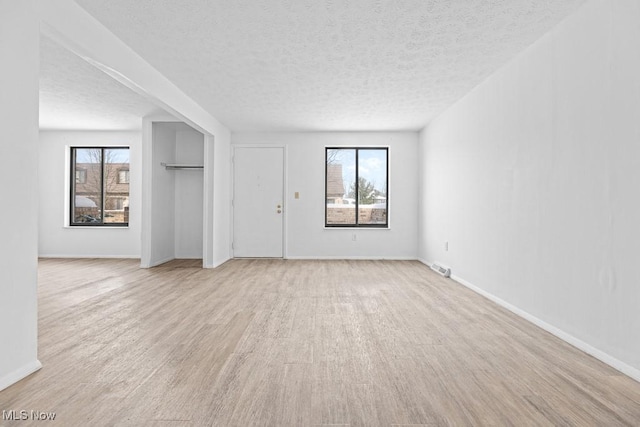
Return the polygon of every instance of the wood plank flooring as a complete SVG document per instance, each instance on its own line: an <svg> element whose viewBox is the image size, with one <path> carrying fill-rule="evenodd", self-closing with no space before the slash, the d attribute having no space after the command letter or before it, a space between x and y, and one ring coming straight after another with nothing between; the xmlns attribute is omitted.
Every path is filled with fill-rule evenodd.
<svg viewBox="0 0 640 427"><path fill-rule="evenodd" d="M139 269L136 260L44 260L39 265L39 354L44 369L0 393L0 410L56 412L56 422L0 421L0 425L125 426L407 426L488 425L539 426L640 426L640 384L452 281L437 276L420 263L407 261L337 261L233 260L214 270L202 270L196 261L176 261L148 270Z"/></svg>

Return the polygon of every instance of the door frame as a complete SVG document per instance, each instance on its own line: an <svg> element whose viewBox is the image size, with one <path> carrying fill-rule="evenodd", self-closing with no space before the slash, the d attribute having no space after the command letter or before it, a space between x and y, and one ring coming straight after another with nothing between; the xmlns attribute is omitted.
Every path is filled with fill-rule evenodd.
<svg viewBox="0 0 640 427"><path fill-rule="evenodd" d="M235 195L235 160L236 148L281 148L283 155L283 174L282 178L283 184L283 192L282 239L282 259L287 259L287 245L288 215L289 202L288 193L288 146L285 144L275 144L271 143L259 144L232 144L231 173L231 246L232 244L231 252L232 258L235 258L235 252L234 248L235 240L235 207L234 203Z"/></svg>

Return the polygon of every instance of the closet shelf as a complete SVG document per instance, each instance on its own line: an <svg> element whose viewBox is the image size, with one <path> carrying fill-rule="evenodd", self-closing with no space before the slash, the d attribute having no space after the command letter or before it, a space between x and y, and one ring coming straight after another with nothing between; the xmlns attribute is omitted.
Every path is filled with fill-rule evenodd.
<svg viewBox="0 0 640 427"><path fill-rule="evenodd" d="M163 166L167 169L203 169L204 167L203 165L189 164L166 163L165 163L164 162L160 164Z"/></svg>

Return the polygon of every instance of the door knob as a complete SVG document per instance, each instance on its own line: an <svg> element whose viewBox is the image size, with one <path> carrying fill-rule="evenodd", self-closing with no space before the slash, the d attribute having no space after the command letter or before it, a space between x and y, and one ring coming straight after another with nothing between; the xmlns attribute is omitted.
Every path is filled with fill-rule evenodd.
<svg viewBox="0 0 640 427"><path fill-rule="evenodd" d="M281 207L281 205L277 205L277 208L280 209Z"/></svg>
<svg viewBox="0 0 640 427"><path fill-rule="evenodd" d="M281 213L282 212L279 208L277 211L277 213Z"/></svg>

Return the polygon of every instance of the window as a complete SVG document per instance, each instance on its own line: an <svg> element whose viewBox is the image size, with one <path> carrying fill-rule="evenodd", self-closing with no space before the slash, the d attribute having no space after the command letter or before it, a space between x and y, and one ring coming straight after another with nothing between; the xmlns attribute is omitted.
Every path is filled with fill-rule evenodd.
<svg viewBox="0 0 640 427"><path fill-rule="evenodd" d="M123 169L118 172L118 183L123 184L128 184L129 182L129 170L127 169Z"/></svg>
<svg viewBox="0 0 640 427"><path fill-rule="evenodd" d="M326 147L325 152L325 227L357 227L384 228L388 227L388 148L384 147Z"/></svg>
<svg viewBox="0 0 640 427"><path fill-rule="evenodd" d="M78 169L76 169L75 173L75 177L76 183L78 183L82 184L86 183L86 170Z"/></svg>
<svg viewBox="0 0 640 427"><path fill-rule="evenodd" d="M97 226L119 226L128 225L129 211L129 147L71 147L71 174L70 221L70 225Z"/></svg>

